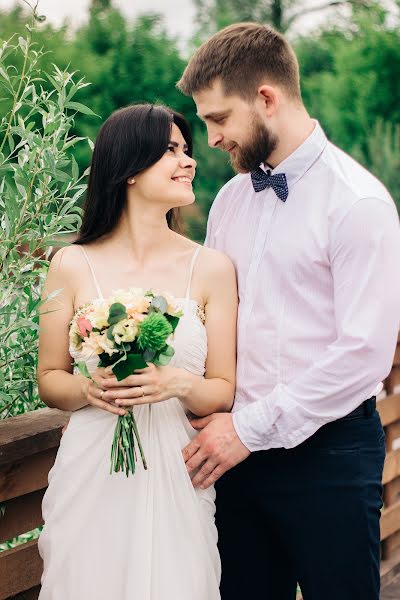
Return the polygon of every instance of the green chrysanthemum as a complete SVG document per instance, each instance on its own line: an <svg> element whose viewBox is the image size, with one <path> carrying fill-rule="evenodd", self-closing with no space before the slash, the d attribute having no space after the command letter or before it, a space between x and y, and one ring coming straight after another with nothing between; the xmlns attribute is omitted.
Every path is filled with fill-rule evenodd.
<svg viewBox="0 0 400 600"><path fill-rule="evenodd" d="M151 313L140 325L137 340L140 350L148 349L156 352L163 348L169 335L173 332L173 328L166 318L161 313Z"/></svg>

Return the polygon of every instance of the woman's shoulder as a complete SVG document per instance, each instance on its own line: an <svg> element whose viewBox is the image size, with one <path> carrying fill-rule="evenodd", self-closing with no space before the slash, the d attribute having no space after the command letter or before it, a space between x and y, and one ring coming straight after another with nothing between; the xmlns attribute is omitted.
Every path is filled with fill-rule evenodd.
<svg viewBox="0 0 400 600"><path fill-rule="evenodd" d="M201 260L202 265L208 272L217 274L223 272L230 272L234 271L234 266L231 260L227 255L220 251L215 249L204 246L201 246L201 249L199 253L199 260Z"/></svg>
<svg viewBox="0 0 400 600"><path fill-rule="evenodd" d="M57 250L53 256L50 262L50 268L59 270L67 274L71 270L76 269L83 257L83 253L81 247L72 243L71 245L62 247Z"/></svg>
<svg viewBox="0 0 400 600"><path fill-rule="evenodd" d="M81 247L72 243L71 245L63 247L57 250L50 261L49 270L49 276L59 281L64 284L73 287L75 283L81 279L81 277L87 275L88 266Z"/></svg>
<svg viewBox="0 0 400 600"><path fill-rule="evenodd" d="M234 269L232 262L228 256L221 252L203 245L187 238L181 234L177 234L186 253L189 252L193 257L197 252L196 269L201 271L206 270L207 272L216 273L223 271L228 271Z"/></svg>
<svg viewBox="0 0 400 600"><path fill-rule="evenodd" d="M236 287L236 274L234 266L230 258L220 251L206 247L202 247L199 253L198 268L198 273L205 286L206 292L206 297L210 297L212 291L216 292L222 288L227 287Z"/></svg>

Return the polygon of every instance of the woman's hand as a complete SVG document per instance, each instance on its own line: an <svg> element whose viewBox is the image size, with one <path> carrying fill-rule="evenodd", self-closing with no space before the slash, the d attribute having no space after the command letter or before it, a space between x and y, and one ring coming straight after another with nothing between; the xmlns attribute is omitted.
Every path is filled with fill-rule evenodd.
<svg viewBox="0 0 400 600"><path fill-rule="evenodd" d="M86 398L88 404L102 409L117 415L122 415L127 414L125 410L116 406L111 403L109 398L106 397L106 389L105 382L109 380L111 375L113 375L111 370L103 368L97 368L95 372L92 375L93 381L87 379Z"/></svg>
<svg viewBox="0 0 400 600"><path fill-rule="evenodd" d="M103 394L103 399L114 402L117 406L130 406L153 403L164 401L173 397L180 397L184 390L186 383L185 370L169 366L159 367L150 363L147 368L135 371L135 374L129 376L123 380L118 381L115 376L111 377L102 381L102 385L107 391Z"/></svg>

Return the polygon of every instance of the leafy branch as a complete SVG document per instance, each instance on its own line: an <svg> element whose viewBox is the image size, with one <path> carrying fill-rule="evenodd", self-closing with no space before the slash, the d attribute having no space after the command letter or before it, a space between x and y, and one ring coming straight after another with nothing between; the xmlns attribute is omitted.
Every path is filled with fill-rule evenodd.
<svg viewBox="0 0 400 600"><path fill-rule="evenodd" d="M86 188L85 180L87 171L81 174L72 152L76 144L90 142L87 138L75 136L72 132L77 114L95 115L89 108L75 100L75 95L89 84L72 72L53 66L51 72L42 71L41 62L46 53L32 41L36 25L45 19L37 13L38 3L32 5L24 0L31 10L31 22L26 26L27 34L16 39L16 35L4 42L0 50L0 85L7 95L1 99L9 106L0 122L0 236L2 240L0 254L0 419L41 406L35 381L37 364L38 325L43 303L39 294L54 246L63 246L79 227L82 212L79 203Z"/></svg>

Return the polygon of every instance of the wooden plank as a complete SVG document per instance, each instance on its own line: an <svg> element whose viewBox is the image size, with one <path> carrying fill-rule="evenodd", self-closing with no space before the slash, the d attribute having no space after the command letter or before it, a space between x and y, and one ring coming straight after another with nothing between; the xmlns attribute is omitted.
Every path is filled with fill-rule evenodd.
<svg viewBox="0 0 400 600"><path fill-rule="evenodd" d="M37 539L18 546L12 549L0 553L0 600L5 600L12 596L39 585L43 567L43 562L39 555L37 545Z"/></svg>
<svg viewBox="0 0 400 600"><path fill-rule="evenodd" d="M65 412L54 409L45 408L23 414L18 416L0 420L0 467L15 461L50 448L58 447L61 436L61 429L68 420L70 413Z"/></svg>
<svg viewBox="0 0 400 600"><path fill-rule="evenodd" d="M392 394L397 392L400 387L400 367L398 366L394 366L385 381L385 388L388 394Z"/></svg>
<svg viewBox="0 0 400 600"><path fill-rule="evenodd" d="M37 600L40 592L41 586L35 586L35 587L20 593L10 598L9 600Z"/></svg>
<svg viewBox="0 0 400 600"><path fill-rule="evenodd" d="M381 540L385 540L400 529L400 501L390 506L383 511L381 518Z"/></svg>
<svg viewBox="0 0 400 600"><path fill-rule="evenodd" d="M383 426L387 426L396 421L400 420L400 394L391 394L384 398L377 403L377 409L380 415Z"/></svg>
<svg viewBox="0 0 400 600"><path fill-rule="evenodd" d="M384 487L384 504L386 508L387 508L397 503L400 499L400 476L387 483ZM400 528L400 523L399 526Z"/></svg>
<svg viewBox="0 0 400 600"><path fill-rule="evenodd" d="M396 576L388 586L383 589L380 596L380 600L399 600L400 596L400 575Z"/></svg>
<svg viewBox="0 0 400 600"><path fill-rule="evenodd" d="M396 449L398 446L400 438L400 421L393 423L385 428L386 440L386 448L387 452L389 452Z"/></svg>
<svg viewBox="0 0 400 600"><path fill-rule="evenodd" d="M7 541L25 532L30 531L43 524L41 505L45 489L42 489L35 492L5 502L5 513L0 519L0 543Z"/></svg>
<svg viewBox="0 0 400 600"><path fill-rule="evenodd" d="M391 481L400 475L400 447L387 453L384 466L382 481L384 485Z"/></svg>
<svg viewBox="0 0 400 600"><path fill-rule="evenodd" d="M398 554L400 550L400 529L393 534L382 543L383 556L386 560L393 556ZM400 561L400 556L399 559Z"/></svg>
<svg viewBox="0 0 400 600"><path fill-rule="evenodd" d="M25 458L0 468L0 503L47 487L48 483L48 473L54 463L57 451L57 448L51 448L42 452L35 454L29 458Z"/></svg>
<svg viewBox="0 0 400 600"><path fill-rule="evenodd" d="M392 582L391 581L400 573L400 550L398 550L396 554L389 558L381 561L380 573L381 577L381 585L383 589Z"/></svg>

